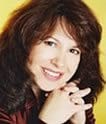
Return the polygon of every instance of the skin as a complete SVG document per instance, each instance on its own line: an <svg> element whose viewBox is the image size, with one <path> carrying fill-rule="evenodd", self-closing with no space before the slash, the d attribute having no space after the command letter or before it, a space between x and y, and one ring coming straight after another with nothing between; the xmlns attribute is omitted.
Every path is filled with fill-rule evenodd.
<svg viewBox="0 0 106 124"><path fill-rule="evenodd" d="M79 62L80 62L81 52L77 45L76 41L70 36L68 34L64 27L63 27L58 23L55 30L51 36L49 36L38 44L34 46L29 57L29 61L28 66L29 68L33 73L35 77L36 84L38 85L39 89L46 91L51 91L51 92L48 96L47 100L46 100L44 105L41 110L39 116L40 119L45 122L51 124L60 124L65 122L70 119L73 124L84 124L86 119L85 116L85 110L86 110L92 107L92 105L90 104L85 104L83 98L85 96L90 93L90 88L84 89L85 90L80 90L74 82L70 82L69 84L66 83L74 74L78 68ZM32 86L33 92L34 90L34 86ZM70 95L68 94L73 93Z"/></svg>
<svg viewBox="0 0 106 124"><path fill-rule="evenodd" d="M35 45L31 52L30 56L30 60L29 67L35 76L35 80L40 89L44 90L45 91L51 91L59 88L66 84L66 83L73 75L76 71L78 67L80 60L81 52L77 45L75 41L72 37L69 37L63 29L60 24L58 24L55 30L52 35L53 36L47 36L49 37L42 41L41 42L41 43L37 45Z"/></svg>
<svg viewBox="0 0 106 124"><path fill-rule="evenodd" d="M39 115L39 118L43 121L48 124L62 124L68 120L70 119L70 121L74 124L85 124L86 119L85 116L85 110L89 109L90 107L91 109L91 104L84 104L82 97L86 95L90 92L90 89L89 88L87 89L77 91L77 87L76 87L73 86L68 88L72 91L70 92L74 92L72 96L69 96L69 92L62 90L55 90L50 94L45 103Z"/></svg>

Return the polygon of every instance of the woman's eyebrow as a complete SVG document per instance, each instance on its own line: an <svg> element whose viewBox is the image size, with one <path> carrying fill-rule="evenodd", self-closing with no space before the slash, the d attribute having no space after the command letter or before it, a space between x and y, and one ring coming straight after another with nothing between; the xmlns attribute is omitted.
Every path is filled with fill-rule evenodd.
<svg viewBox="0 0 106 124"><path fill-rule="evenodd" d="M46 37L47 39L50 38L60 43L60 42L61 41L56 38L52 36L48 36ZM79 49L80 48L78 44L71 46L74 48L78 48ZM71 38L71 40L72 40L72 39Z"/></svg>
<svg viewBox="0 0 106 124"><path fill-rule="evenodd" d="M56 41L59 42L61 41L56 38L52 36L47 36L46 39L51 38Z"/></svg>

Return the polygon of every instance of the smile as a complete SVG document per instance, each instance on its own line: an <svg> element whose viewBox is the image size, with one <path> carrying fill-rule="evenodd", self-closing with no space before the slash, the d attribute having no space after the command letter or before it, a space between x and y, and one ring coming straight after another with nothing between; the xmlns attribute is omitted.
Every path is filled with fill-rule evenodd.
<svg viewBox="0 0 106 124"><path fill-rule="evenodd" d="M63 75L63 73L54 71L50 69L44 68L42 68L43 72L43 74L46 78L47 79L51 81L56 81L60 79Z"/></svg>

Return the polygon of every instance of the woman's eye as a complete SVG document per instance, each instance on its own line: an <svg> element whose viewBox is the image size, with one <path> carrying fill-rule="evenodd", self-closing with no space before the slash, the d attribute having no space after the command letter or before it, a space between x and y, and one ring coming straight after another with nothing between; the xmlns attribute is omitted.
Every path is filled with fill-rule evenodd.
<svg viewBox="0 0 106 124"><path fill-rule="evenodd" d="M56 46L56 43L52 41L44 41L45 44L49 46L54 47Z"/></svg>
<svg viewBox="0 0 106 124"><path fill-rule="evenodd" d="M70 49L70 53L72 53L76 55L80 54L80 51L76 49Z"/></svg>

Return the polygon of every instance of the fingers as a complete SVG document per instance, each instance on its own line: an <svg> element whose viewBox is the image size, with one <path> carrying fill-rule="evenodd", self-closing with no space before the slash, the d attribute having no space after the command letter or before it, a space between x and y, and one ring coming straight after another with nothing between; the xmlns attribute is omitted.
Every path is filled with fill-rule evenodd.
<svg viewBox="0 0 106 124"><path fill-rule="evenodd" d="M69 87L64 87L64 91L68 92L67 93L67 94L74 93L80 90L79 89L79 88L75 86L71 86Z"/></svg>
<svg viewBox="0 0 106 124"><path fill-rule="evenodd" d="M81 98L72 98L71 101L73 102L77 105L83 105L85 103L83 99Z"/></svg>
<svg viewBox="0 0 106 124"><path fill-rule="evenodd" d="M85 88L87 89L80 90L71 95L70 98L81 97L83 97L87 95L91 92L91 89L89 88Z"/></svg>
<svg viewBox="0 0 106 124"><path fill-rule="evenodd" d="M78 111L80 111L84 110L84 111L92 107L92 104L85 104L85 103L82 97L86 96L87 95L91 92L91 89L89 88L84 89L80 90L77 86L77 83L73 82L72 82L68 84L63 88L63 92L64 90L68 95L70 99L70 102L74 102L72 103L77 107Z"/></svg>
<svg viewBox="0 0 106 124"><path fill-rule="evenodd" d="M92 104L85 104L81 105L76 105L77 112L78 111L82 111L90 109L92 106Z"/></svg>
<svg viewBox="0 0 106 124"><path fill-rule="evenodd" d="M62 89L69 97L71 103L72 102L79 107L77 108L81 110L86 110L92 107L92 105L90 104L85 104L85 103L82 97L83 97L87 95L91 92L91 89L90 88L82 89L80 90L77 86L77 84L80 82L78 81L74 81L64 86Z"/></svg>
<svg viewBox="0 0 106 124"><path fill-rule="evenodd" d="M66 92L67 92L68 96L70 93L74 93L78 91L79 89L76 84L77 83L72 82L68 84L61 89Z"/></svg>
<svg viewBox="0 0 106 124"><path fill-rule="evenodd" d="M90 90L92 89L88 88L81 90L78 88L76 83L74 82L72 82L63 87L62 88L61 90L65 91L69 96L70 94L70 98L79 97L83 97L87 95L92 91Z"/></svg>

